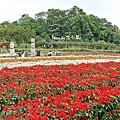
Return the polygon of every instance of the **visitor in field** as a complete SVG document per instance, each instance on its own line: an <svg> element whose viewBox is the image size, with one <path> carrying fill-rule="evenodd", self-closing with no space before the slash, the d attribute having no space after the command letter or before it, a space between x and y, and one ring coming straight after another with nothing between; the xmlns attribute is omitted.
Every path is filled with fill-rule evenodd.
<svg viewBox="0 0 120 120"><path fill-rule="evenodd" d="M20 51L19 50L18 55L20 58L22 53Z"/></svg>
<svg viewBox="0 0 120 120"><path fill-rule="evenodd" d="M40 51L38 50L37 52L37 56L40 56Z"/></svg>
<svg viewBox="0 0 120 120"><path fill-rule="evenodd" d="M49 51L48 54L48 56L52 56L52 51Z"/></svg>
<svg viewBox="0 0 120 120"><path fill-rule="evenodd" d="M23 49L22 53L22 57L25 57L25 51Z"/></svg>
<svg viewBox="0 0 120 120"><path fill-rule="evenodd" d="M17 59L18 56L16 52L14 55L15 60L16 59Z"/></svg>
<svg viewBox="0 0 120 120"><path fill-rule="evenodd" d="M26 49L24 56L25 54L25 57L28 57L28 53Z"/></svg>
<svg viewBox="0 0 120 120"><path fill-rule="evenodd" d="M55 56L59 56L60 54L61 53L57 50L55 53Z"/></svg>

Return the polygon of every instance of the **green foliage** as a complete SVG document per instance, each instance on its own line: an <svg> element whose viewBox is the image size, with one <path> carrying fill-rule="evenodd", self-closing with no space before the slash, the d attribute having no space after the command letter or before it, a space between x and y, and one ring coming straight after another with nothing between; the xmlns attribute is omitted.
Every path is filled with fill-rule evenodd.
<svg viewBox="0 0 120 120"><path fill-rule="evenodd" d="M73 8L67 10L53 9L48 9L48 11L44 12L40 12L36 14L35 13L35 18L30 17L28 14L23 14L19 20L11 23L7 21L4 22L0 24L0 41L7 41L9 42L13 40L16 42L18 47L19 47L22 42L30 42L31 37L35 37L37 42L39 41L39 42L43 40L43 39L47 42L59 41L78 42L91 42L89 43L96 42L103 44L102 40L103 41L104 39L104 43L114 43L118 45L120 44L120 31L118 27L109 22L104 18L98 18L98 17L91 14L87 15L83 10L76 6L71 7Z"/></svg>

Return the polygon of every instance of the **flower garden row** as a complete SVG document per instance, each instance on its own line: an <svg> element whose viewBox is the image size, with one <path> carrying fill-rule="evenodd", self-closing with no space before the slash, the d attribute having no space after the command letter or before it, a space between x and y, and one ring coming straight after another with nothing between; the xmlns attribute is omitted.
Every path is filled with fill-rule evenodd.
<svg viewBox="0 0 120 120"><path fill-rule="evenodd" d="M32 62L43 60L81 60L86 59L84 60L99 59L114 59L112 60L116 59L120 59L120 54L111 54L113 53L109 54L87 54L83 53L83 54L78 55L80 54L69 54L58 56L52 56L48 57L50 56L43 57L45 56L37 57L24 57L26 58L18 57L17 59L13 58L7 58L9 57L5 58L0 58L0 63L9 62L21 62L34 61Z"/></svg>
<svg viewBox="0 0 120 120"><path fill-rule="evenodd" d="M6 68L0 70L0 118L3 120L112 120L116 118L116 117L120 115L120 62L104 62L102 63L84 63L76 65L72 64L66 65L52 65L48 66L42 65L38 65L30 67Z"/></svg>

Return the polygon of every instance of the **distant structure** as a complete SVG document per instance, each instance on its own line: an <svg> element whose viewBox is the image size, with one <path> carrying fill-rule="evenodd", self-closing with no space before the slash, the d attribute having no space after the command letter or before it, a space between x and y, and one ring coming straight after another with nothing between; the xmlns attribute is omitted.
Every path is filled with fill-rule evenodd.
<svg viewBox="0 0 120 120"><path fill-rule="evenodd" d="M10 56L14 56L15 55L14 42L10 42Z"/></svg>
<svg viewBox="0 0 120 120"><path fill-rule="evenodd" d="M7 51L9 51L9 48L10 44L8 43L0 43L0 53L2 51L2 47L5 46Z"/></svg>
<svg viewBox="0 0 120 120"><path fill-rule="evenodd" d="M31 57L36 56L35 47L35 38L31 38L31 56L33 56Z"/></svg>

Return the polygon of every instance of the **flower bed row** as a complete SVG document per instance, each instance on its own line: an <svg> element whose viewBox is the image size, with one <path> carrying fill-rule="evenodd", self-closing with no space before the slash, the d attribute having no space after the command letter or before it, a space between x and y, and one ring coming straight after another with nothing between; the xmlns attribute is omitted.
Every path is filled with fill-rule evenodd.
<svg viewBox="0 0 120 120"><path fill-rule="evenodd" d="M106 55L108 54L89 54L87 55L84 53L79 55L77 54L78 55L74 54L70 54L58 56L50 56L42 57L44 56L38 57L27 57L21 58L23 57L18 57L17 59L8 57L6 58L0 58L0 63L9 62L22 62L33 61L48 60L83 60L84 58L84 60L99 59L112 59L112 60L116 59L120 59L120 55L119 54L115 55L117 54L111 54L113 53Z"/></svg>
<svg viewBox="0 0 120 120"><path fill-rule="evenodd" d="M52 65L48 66L42 65L38 65L30 67L6 68L0 70L0 115L1 119L6 120L58 120L112 120L119 116L120 112L120 62L104 62L102 63L84 63L76 65L72 64L66 65Z"/></svg>

